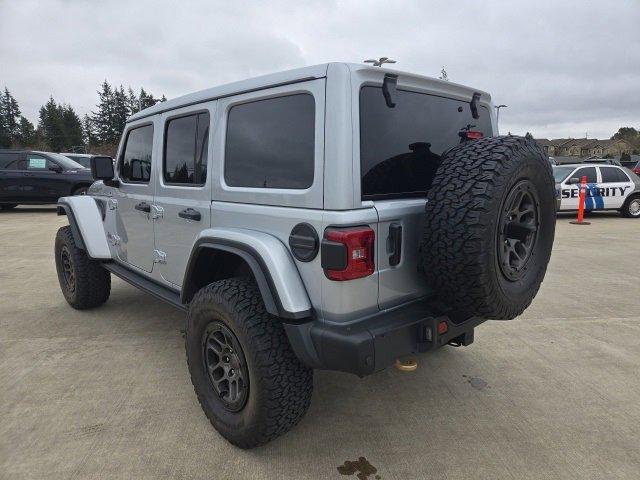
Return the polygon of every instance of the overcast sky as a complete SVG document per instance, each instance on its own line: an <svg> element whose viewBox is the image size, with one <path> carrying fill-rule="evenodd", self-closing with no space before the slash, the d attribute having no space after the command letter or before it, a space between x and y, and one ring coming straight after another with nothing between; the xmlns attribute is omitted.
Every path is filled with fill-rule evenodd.
<svg viewBox="0 0 640 480"><path fill-rule="evenodd" d="M71 104L80 115L92 111L97 101L96 91L103 80L172 97L251 76L330 61L358 62L374 56L388 56L398 61L396 68L437 77L444 65L451 80L491 92L494 102L509 105L501 111L501 133L530 131L537 137L609 137L621 126L640 127L640 0L514 1L510 0L404 1L237 1L163 1L0 0L0 87L7 86L19 102L25 116L37 124L38 109L52 95L57 101Z"/></svg>

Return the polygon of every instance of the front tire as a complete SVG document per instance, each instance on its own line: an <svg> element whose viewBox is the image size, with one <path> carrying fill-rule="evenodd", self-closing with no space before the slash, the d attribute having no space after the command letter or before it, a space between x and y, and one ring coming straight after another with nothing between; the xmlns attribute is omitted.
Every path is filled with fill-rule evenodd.
<svg viewBox="0 0 640 480"><path fill-rule="evenodd" d="M625 203L620 211L623 216L627 218L640 218L640 195L635 194L630 196Z"/></svg>
<svg viewBox="0 0 640 480"><path fill-rule="evenodd" d="M56 268L61 289L66 301L75 309L82 310L96 307L106 302L110 295L111 280L109 272L100 265L100 263L88 257L86 251L81 249L76 246L70 226L60 227L57 233L55 243L55 256Z"/></svg>
<svg viewBox="0 0 640 480"><path fill-rule="evenodd" d="M299 361L291 349L280 319L269 314L266 310L257 286L248 279L227 279L210 284L197 292L190 304L186 332L186 356L193 386L201 407L212 424L223 437L236 446L247 449L266 443L289 430L299 422L309 408L313 386L313 372Z"/></svg>

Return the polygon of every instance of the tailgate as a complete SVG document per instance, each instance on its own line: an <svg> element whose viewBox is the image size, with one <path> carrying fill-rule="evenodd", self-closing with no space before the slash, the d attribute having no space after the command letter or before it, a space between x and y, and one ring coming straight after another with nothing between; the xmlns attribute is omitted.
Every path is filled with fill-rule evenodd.
<svg viewBox="0 0 640 480"><path fill-rule="evenodd" d="M424 280L418 271L418 253L423 226L425 198L374 201L374 206L378 215L378 225L376 239L377 264L379 273L379 293L378 304L381 309L388 308L415 298L428 294L429 290Z"/></svg>

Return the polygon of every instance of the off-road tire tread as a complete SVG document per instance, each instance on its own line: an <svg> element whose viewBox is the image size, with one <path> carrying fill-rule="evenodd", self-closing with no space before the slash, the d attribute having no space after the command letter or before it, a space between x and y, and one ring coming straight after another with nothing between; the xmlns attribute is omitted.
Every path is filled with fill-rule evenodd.
<svg viewBox="0 0 640 480"><path fill-rule="evenodd" d="M111 278L110 273L100 265L100 263L88 257L86 251L81 249L76 246L70 226L64 226L59 229L56 236L55 247L56 267L60 268L58 264L59 260L59 248L64 244L68 247L74 267L74 272L76 279L76 294L74 298L70 298L65 294L65 299L74 309L83 310L97 307L105 303L109 299L111 288ZM58 272L61 288L64 294L64 285L59 272Z"/></svg>
<svg viewBox="0 0 640 480"><path fill-rule="evenodd" d="M510 136L483 138L456 146L445 155L427 196L428 200L421 244L421 270L428 282L446 303L457 310L473 315L496 319L511 319L522 313L534 298L545 275L546 267L542 268L530 292L528 302L506 302L499 293L494 282L489 281L489 272L486 266L490 260L484 245L489 225L494 222L501 205L496 197L504 188L509 176L519 168L515 163L514 154L519 153L538 160L540 169L548 173L549 192L539 192L543 195L555 195L552 171L546 155L534 142L522 137Z"/></svg>
<svg viewBox="0 0 640 480"><path fill-rule="evenodd" d="M252 448L266 443L288 431L300 421L310 406L313 389L313 370L301 364L291 348L280 319L268 313L265 308L259 289L251 279L233 278L215 282L204 287L195 294L190 306L190 310L203 303L207 304L211 302L220 305L231 314L237 328L241 329L249 345L242 344L245 356L251 355L258 371L259 385L252 385L248 388L259 388L268 391L267 401L260 406L260 421L251 436L242 438L234 437L232 432L222 430L207 407L201 392L194 386L194 391L203 410L214 427L231 443L241 448ZM193 379L192 359L187 355L188 366ZM191 323L188 318L188 328Z"/></svg>

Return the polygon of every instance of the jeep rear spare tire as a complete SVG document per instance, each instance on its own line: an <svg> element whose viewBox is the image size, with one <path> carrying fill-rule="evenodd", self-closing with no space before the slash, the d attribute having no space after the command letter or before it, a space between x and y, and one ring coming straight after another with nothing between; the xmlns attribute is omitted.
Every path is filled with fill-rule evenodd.
<svg viewBox="0 0 640 480"><path fill-rule="evenodd" d="M448 305L465 316L477 316L493 319L511 319L519 315L530 305L543 280L550 257L554 238L556 214L554 181L548 159L534 141L519 137L508 136L486 138L462 144L445 153L429 192L421 248L421 268L429 284Z"/></svg>

